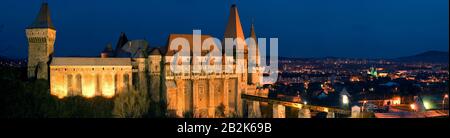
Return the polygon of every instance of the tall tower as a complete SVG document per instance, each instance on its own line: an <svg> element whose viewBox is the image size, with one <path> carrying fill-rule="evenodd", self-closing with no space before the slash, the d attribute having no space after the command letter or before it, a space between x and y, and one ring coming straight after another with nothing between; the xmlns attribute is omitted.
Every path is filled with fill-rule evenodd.
<svg viewBox="0 0 450 138"><path fill-rule="evenodd" d="M238 58L235 56L236 69L238 69L241 71L237 72L238 77L237 88L237 89L236 93L229 94L228 100L234 100L235 105L228 105L233 109L235 109L238 116L242 116L242 104L241 95L242 93L246 93L248 81L247 63L248 55L247 56L248 51L247 46L245 43L245 38L240 19L237 7L234 3L231 7L229 16L228 21L224 35L224 38L240 39L244 42L244 46L242 47L233 47L233 49L235 53L235 55L244 55L244 57ZM222 49L226 50L228 49L224 48ZM224 55L227 56L231 56L229 55Z"/></svg>
<svg viewBox="0 0 450 138"><path fill-rule="evenodd" d="M253 64L252 71L248 73L249 77L249 84L254 84L258 85L262 84L259 82L262 80L262 76L260 66L260 59L261 61L259 50L257 39L254 27L254 23L252 22L251 28L250 30L250 34L249 38L251 38L255 41L250 41L248 44L249 47L251 52L249 52L249 60L248 58L249 65Z"/></svg>
<svg viewBox="0 0 450 138"><path fill-rule="evenodd" d="M234 51L236 55L240 55L238 54L244 55L244 58L240 58L240 59L235 56L235 63L239 66L243 66L243 70L238 73L242 73L241 78L241 82L238 83L248 82L247 81L247 66L248 52L248 48L246 44L245 45L245 38L241 23L237 7L234 3L231 7L230 14L226 28L224 35L224 38L240 39L244 42L244 46L242 47L236 47L237 45L233 47Z"/></svg>
<svg viewBox="0 0 450 138"><path fill-rule="evenodd" d="M160 52L159 48L154 48L150 53L148 57L148 73L150 77L150 87L149 85L150 90L149 90L151 94L150 93L151 100L152 102L156 102L159 103L161 98L163 98L161 92L161 77L162 73L161 72L162 68L161 63L162 65L162 59L161 50Z"/></svg>
<svg viewBox="0 0 450 138"><path fill-rule="evenodd" d="M27 70L28 74L28 78L35 79L43 79L48 80L49 73L49 63L51 59L54 52L54 45L56 34L56 28L54 27L50 17L50 11L47 3L43 3L38 14L38 15L32 24L26 28L26 33L29 45L28 48L28 68Z"/></svg>

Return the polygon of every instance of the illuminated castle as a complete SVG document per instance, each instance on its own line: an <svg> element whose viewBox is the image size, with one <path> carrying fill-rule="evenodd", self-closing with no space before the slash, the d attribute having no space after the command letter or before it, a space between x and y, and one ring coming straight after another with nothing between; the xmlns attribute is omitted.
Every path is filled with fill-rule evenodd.
<svg viewBox="0 0 450 138"><path fill-rule="evenodd" d="M149 47L146 40L129 40L123 32L120 36L115 49L109 43L98 57L87 58L83 57L53 57L53 50L56 33L56 28L52 25L48 4L44 3L34 23L26 29L29 44L28 73L29 78L44 79L50 79L50 93L60 98L71 96L81 95L88 98L98 96L110 98L131 88L136 89L140 92L148 92L152 102L166 103L169 113L181 117L186 113L192 113L194 117L221 117L216 114L217 107L224 107L224 115L233 115L242 116L243 105L240 94L259 94L258 88L261 84L262 72L259 67L260 61L257 48L249 49L248 46L257 44L245 44L243 52L246 58L238 59L232 54L228 54L223 51L222 61L231 60L233 72L208 73L203 70L196 72L175 73L171 69L170 63L174 60L178 63L186 62L191 65L194 60L204 61L203 63L219 67L224 70L225 66L213 58L205 58L208 54L218 49L215 43L205 48L200 45L195 45L192 34L170 34L167 45L163 47ZM224 36L226 38L238 38L245 39L237 8L234 4L231 9ZM189 40L190 50L197 48L201 49L201 55L175 59L175 55L184 49L170 50L169 45L178 38L184 38ZM204 42L213 36L202 34L199 41ZM251 73L246 69L249 63L257 64ZM249 37L256 39L253 23ZM244 72L236 72L237 65L244 65ZM247 50L255 50L256 55L249 55ZM190 66L187 70L190 70L196 66Z"/></svg>

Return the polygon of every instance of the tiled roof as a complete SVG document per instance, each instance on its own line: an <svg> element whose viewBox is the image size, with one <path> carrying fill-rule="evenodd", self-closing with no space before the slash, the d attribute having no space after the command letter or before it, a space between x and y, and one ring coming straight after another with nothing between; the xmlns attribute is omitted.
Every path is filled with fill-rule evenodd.
<svg viewBox="0 0 450 138"><path fill-rule="evenodd" d="M52 59L51 66L131 66L131 59L129 58L87 58L79 57L81 58L75 57L55 57Z"/></svg>

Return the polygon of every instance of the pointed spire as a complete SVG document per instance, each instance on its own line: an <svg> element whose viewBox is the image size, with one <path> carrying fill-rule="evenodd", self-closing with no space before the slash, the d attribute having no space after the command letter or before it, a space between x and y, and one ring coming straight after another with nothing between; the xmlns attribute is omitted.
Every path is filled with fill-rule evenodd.
<svg viewBox="0 0 450 138"><path fill-rule="evenodd" d="M253 39L255 41L254 46L255 44L256 50L256 59L257 57L256 61L256 65L259 66L260 62L259 55L260 55L259 53L259 49L256 35L254 27L254 21L252 18L252 22L250 30L250 35L249 37ZM254 44L249 44L249 45L253 45Z"/></svg>
<svg viewBox="0 0 450 138"><path fill-rule="evenodd" d="M122 48L128 41L129 41L125 33L123 32L121 32L120 36L116 45L115 54L116 56L120 54L122 51L123 53Z"/></svg>
<svg viewBox="0 0 450 138"><path fill-rule="evenodd" d="M230 13L228 21L224 35L224 38L242 38L244 41L245 39L245 37L243 32L242 27L240 20L240 18L238 12L237 6L234 3L231 7Z"/></svg>
<svg viewBox="0 0 450 138"><path fill-rule="evenodd" d="M47 2L43 2L45 3L42 3L40 10L38 14L38 15L35 20L31 25L27 27L28 29L39 28L47 28L56 29L53 25L53 24L50 17L50 12L49 7Z"/></svg>
<svg viewBox="0 0 450 138"><path fill-rule="evenodd" d="M255 34L254 26L254 22L252 19L252 22L250 32L250 37L254 39L256 41L257 41L256 32Z"/></svg>

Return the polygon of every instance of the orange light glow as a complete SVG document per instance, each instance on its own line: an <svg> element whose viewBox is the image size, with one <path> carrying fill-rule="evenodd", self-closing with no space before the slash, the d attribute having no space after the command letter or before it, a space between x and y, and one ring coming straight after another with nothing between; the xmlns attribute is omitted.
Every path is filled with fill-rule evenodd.
<svg viewBox="0 0 450 138"><path fill-rule="evenodd" d="M87 98L91 98L95 96L95 81L94 81L92 76L90 75L86 75L86 78L81 82L83 83L82 86L83 86L82 89L82 95Z"/></svg>
<svg viewBox="0 0 450 138"><path fill-rule="evenodd" d="M113 97L115 93L114 92L115 89L113 85L105 84L102 89L103 91L102 93L104 97L108 97L109 98Z"/></svg>
<svg viewBox="0 0 450 138"><path fill-rule="evenodd" d="M65 83L66 81L64 77L52 77L53 82L51 84L51 94L58 97L60 99L61 99L68 95L67 84ZM57 75L59 75L58 73Z"/></svg>
<svg viewBox="0 0 450 138"><path fill-rule="evenodd" d="M411 109L414 110L415 110L415 104L410 104Z"/></svg>
<svg viewBox="0 0 450 138"><path fill-rule="evenodd" d="M63 97L67 96L67 90L65 86L61 85L56 85L55 87L54 85L53 92L55 93L51 93L56 96L60 99L65 98Z"/></svg>
<svg viewBox="0 0 450 138"><path fill-rule="evenodd" d="M401 98L399 97L394 97L392 101L392 104L395 105L399 105L401 102Z"/></svg>

